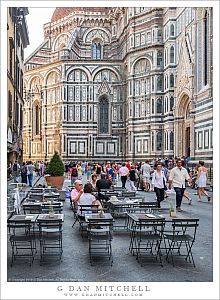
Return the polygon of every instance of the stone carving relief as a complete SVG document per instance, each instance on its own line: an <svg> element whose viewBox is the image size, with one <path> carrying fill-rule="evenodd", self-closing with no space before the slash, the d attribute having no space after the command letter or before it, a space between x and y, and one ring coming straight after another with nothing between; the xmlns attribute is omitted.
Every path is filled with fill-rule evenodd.
<svg viewBox="0 0 220 300"><path fill-rule="evenodd" d="M60 38L59 36L55 42L54 46L54 50L56 51L61 49L67 46L68 40L69 40L69 36L66 34L61 35Z"/></svg>
<svg viewBox="0 0 220 300"><path fill-rule="evenodd" d="M100 29L95 29L91 31L87 34L86 39L86 43L90 43L95 39L100 39L105 43L109 43L109 38L106 32Z"/></svg>

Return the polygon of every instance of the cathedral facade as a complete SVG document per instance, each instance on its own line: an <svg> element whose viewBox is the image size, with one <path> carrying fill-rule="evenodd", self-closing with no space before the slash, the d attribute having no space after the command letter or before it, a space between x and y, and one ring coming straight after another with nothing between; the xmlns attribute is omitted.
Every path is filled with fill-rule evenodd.
<svg viewBox="0 0 220 300"><path fill-rule="evenodd" d="M159 157L180 156L190 156L192 161L204 160L212 164L213 136L212 109L213 105L212 90L212 8L152 8L140 7L136 8L72 7L70 8L56 8L50 22L44 25L44 41L25 61L24 98L24 123L23 138L24 160L49 160L55 151L58 151L64 160L99 161L113 160L114 161L133 160L137 161Z"/></svg>

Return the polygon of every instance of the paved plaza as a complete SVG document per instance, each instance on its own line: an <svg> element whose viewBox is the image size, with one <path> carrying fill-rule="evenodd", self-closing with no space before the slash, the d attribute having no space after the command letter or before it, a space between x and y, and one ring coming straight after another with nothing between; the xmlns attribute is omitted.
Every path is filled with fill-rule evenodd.
<svg viewBox="0 0 220 300"><path fill-rule="evenodd" d="M114 232L112 244L114 261L112 267L103 262L98 262L91 266L89 261L88 242L87 237L82 238L77 225L72 229L73 217L73 213L70 207L68 198L64 203L63 246L63 256L61 264L55 261L40 265L38 252L31 268L28 262L18 260L11 268L11 247L8 243L8 281L47 281L96 282L175 282L208 282L213 280L213 259L212 255L213 251L213 221L213 204L208 202L204 196L203 202L197 202L197 197L194 190L188 189L193 200L192 205L188 205L188 201L184 198L182 206L184 216L197 217L200 219L195 243L193 247L193 252L196 268L191 264L181 259L176 260L174 268L171 263L168 264L163 255L163 268L158 264L152 263L146 264L142 268L135 258L128 250L130 239L129 233L120 231ZM155 193L138 191L138 195L143 196L148 200L155 201ZM169 201L175 203L175 195L171 194L167 199L163 201L162 207L169 207ZM43 182L43 177L38 182ZM84 183L87 180L83 178ZM121 185L120 180L118 185Z"/></svg>

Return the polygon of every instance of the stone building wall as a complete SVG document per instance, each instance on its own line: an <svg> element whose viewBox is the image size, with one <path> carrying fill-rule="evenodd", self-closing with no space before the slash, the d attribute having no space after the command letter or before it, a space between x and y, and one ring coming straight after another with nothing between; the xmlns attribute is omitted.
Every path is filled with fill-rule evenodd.
<svg viewBox="0 0 220 300"><path fill-rule="evenodd" d="M90 8L66 10L56 8L51 23L44 24L45 40L26 61L25 84L26 93L25 112L25 157L37 160L48 160L57 149L64 159L79 160L143 160L149 158L179 155L191 156L192 160L200 158L211 159L212 155L212 104L211 63L212 11L208 10L209 23L207 39L208 79L209 85L205 89L201 88L201 70L204 66L202 48L204 29L198 21L205 9L191 8ZM201 142L200 127L205 140Z"/></svg>

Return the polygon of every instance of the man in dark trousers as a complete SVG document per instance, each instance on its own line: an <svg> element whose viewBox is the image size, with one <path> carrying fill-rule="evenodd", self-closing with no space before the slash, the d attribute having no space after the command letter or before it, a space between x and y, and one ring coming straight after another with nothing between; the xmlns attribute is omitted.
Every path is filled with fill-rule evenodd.
<svg viewBox="0 0 220 300"><path fill-rule="evenodd" d="M104 197L106 196L100 192L102 188L103 189L110 189L111 185L111 181L107 179L106 180L106 175L105 173L101 173L101 179L97 180L96 185L96 186L98 193L98 197L99 199L103 199L108 200Z"/></svg>

